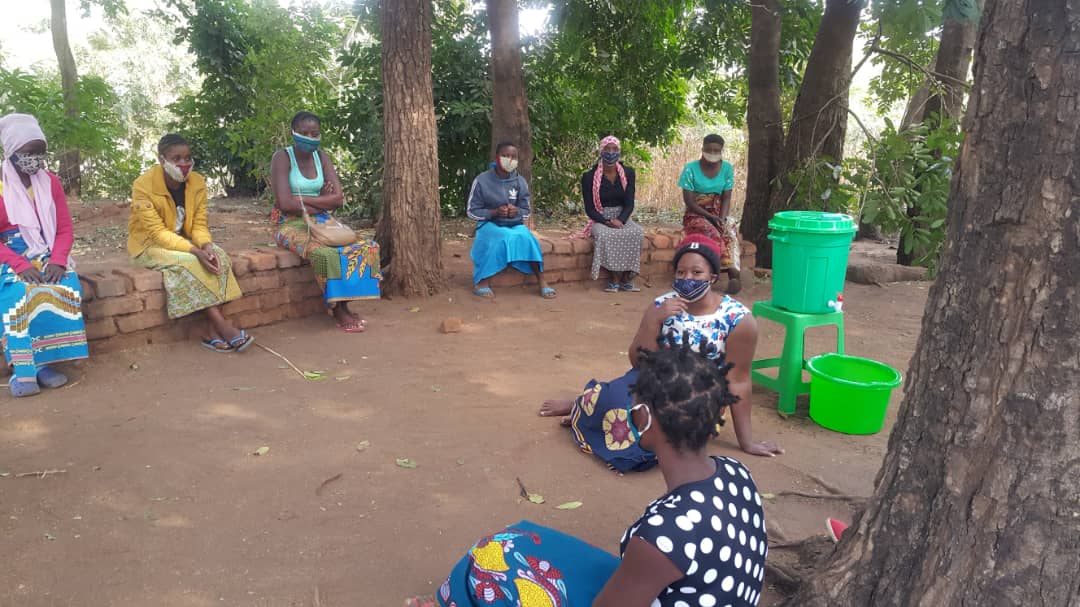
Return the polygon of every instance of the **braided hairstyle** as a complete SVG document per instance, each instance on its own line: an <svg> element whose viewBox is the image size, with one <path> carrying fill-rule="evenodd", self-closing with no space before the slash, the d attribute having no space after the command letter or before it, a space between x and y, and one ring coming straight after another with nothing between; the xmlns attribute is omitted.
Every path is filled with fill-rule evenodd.
<svg viewBox="0 0 1080 607"><path fill-rule="evenodd" d="M738 397L729 392L727 374L733 364L719 365L691 349L689 332L684 332L682 344L653 351L642 350L639 360L639 375L632 389L640 401L648 404L672 446L679 451L698 451L704 448L710 438L717 434L716 429L723 408L737 402ZM711 344L702 337L700 345L701 351L708 351Z"/></svg>
<svg viewBox="0 0 1080 607"><path fill-rule="evenodd" d="M180 135L174 133L170 133L163 136L159 141L157 148L159 155L164 156L169 148L179 145L190 145L189 141Z"/></svg>

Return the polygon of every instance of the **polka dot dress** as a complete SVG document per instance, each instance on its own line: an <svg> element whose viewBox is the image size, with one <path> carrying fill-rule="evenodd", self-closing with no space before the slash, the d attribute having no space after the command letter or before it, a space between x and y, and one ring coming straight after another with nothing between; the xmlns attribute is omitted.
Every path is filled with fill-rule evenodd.
<svg viewBox="0 0 1080 607"><path fill-rule="evenodd" d="M671 585L652 603L652 607L735 607L756 606L760 598L767 550L767 540L761 498L747 469L735 459L715 456L716 474L710 478L681 486L650 504L645 513L623 536L619 552L624 553L630 537L639 537L658 549L684 574L683 578Z"/></svg>
<svg viewBox="0 0 1080 607"><path fill-rule="evenodd" d="M640 273L640 260L642 243L644 236L643 227L629 219L621 229L611 228L601 224L595 224L592 229L592 235L595 241L594 254L591 270L592 280L597 280L601 268L616 272L630 272L636 275ZM603 207L603 216L607 219L618 218L624 207Z"/></svg>

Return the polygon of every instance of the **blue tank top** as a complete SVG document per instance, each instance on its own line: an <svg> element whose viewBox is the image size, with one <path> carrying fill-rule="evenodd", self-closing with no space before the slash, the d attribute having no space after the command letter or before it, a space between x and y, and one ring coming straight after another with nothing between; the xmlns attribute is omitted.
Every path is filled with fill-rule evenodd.
<svg viewBox="0 0 1080 607"><path fill-rule="evenodd" d="M319 195L324 185L324 178L321 166L320 158L317 151L313 153L317 174L315 178L308 178L303 175L300 170L295 156L293 146L289 146L286 148L290 161L289 183L292 193L299 196L314 197Z"/></svg>

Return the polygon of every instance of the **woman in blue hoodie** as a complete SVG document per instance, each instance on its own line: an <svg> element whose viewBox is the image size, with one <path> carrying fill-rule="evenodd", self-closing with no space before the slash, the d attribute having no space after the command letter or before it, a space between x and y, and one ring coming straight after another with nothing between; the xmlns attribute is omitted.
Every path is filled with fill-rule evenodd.
<svg viewBox="0 0 1080 607"><path fill-rule="evenodd" d="M496 147L495 158L490 169L475 178L470 191L466 215L479 223L471 253L474 266L474 295L490 298L495 296L489 284L490 278L509 266L525 274L536 274L541 296L548 299L556 298L556 291L546 283L543 273L543 259L539 243L525 224L530 215L530 194L527 182L516 171L518 160L518 148L512 142L501 142Z"/></svg>

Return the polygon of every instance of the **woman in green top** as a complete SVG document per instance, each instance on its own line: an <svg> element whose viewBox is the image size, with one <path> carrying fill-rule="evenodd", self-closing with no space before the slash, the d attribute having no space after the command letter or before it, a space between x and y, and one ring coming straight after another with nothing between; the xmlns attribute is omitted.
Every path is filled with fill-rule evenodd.
<svg viewBox="0 0 1080 607"><path fill-rule="evenodd" d="M724 140L720 135L710 134L704 138L701 158L686 164L678 182L683 191L683 199L686 209L683 219L684 232L688 236L692 234L702 234L715 241L721 250L721 272L726 272L728 276L727 292L734 295L741 290L740 275L740 252L736 220L729 215L734 178L733 166L722 159Z"/></svg>

